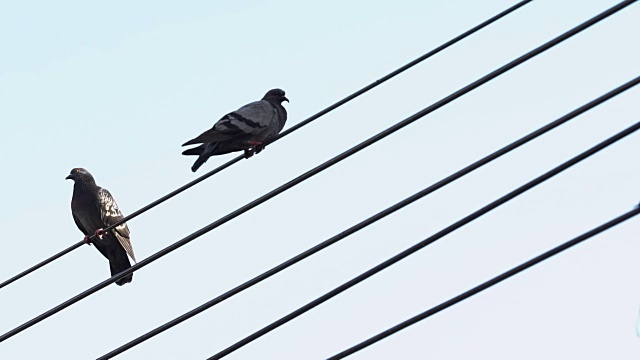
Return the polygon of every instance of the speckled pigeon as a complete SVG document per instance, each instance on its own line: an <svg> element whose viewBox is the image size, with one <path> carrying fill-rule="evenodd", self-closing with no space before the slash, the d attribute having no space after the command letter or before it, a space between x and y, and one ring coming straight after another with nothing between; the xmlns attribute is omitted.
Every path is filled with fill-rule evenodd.
<svg viewBox="0 0 640 360"><path fill-rule="evenodd" d="M263 150L265 144L275 139L283 128L287 119L286 109L282 105L283 101L289 101L285 96L285 92L280 89L273 89L268 91L260 101L253 102L225 115L209 130L182 145L201 144L203 145L183 151L183 155L199 155L192 167L193 173L213 155L219 155L237 151L244 150L246 159Z"/></svg>
<svg viewBox="0 0 640 360"><path fill-rule="evenodd" d="M85 242L89 243L88 237L94 233L96 238L92 242L100 252L104 256L109 260L111 276L130 268L131 264L127 255L136 261L130 239L130 233L126 222L105 233L102 229L111 225L123 218L122 214L109 191L96 185L94 178L88 171L82 168L74 168L66 178L75 181L71 204L72 214L74 220L79 229L85 234ZM115 282L121 286L132 281L132 273Z"/></svg>

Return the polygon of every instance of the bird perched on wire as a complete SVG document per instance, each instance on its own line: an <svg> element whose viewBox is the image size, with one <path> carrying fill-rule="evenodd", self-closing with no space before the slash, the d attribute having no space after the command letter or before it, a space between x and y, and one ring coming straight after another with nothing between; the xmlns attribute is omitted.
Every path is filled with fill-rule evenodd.
<svg viewBox="0 0 640 360"><path fill-rule="evenodd" d="M66 178L75 181L71 203L72 216L77 226L85 235L84 241L89 244L93 243L103 256L109 260L111 276L130 268L131 264L127 256L136 261L130 239L130 232L126 223L120 225L106 232L103 229L121 220L123 216L116 203L109 191L97 185L92 175L86 170L82 168L74 168ZM126 276L115 283L121 286L132 281L132 273ZM90 242L89 237L95 234L95 238Z"/></svg>
<svg viewBox="0 0 640 360"><path fill-rule="evenodd" d="M219 155L243 150L246 158L248 158L264 149L264 145L276 138L284 126L287 119L286 109L282 105L283 101L290 102L285 96L285 92L280 89L273 89L268 91L260 101L253 102L225 115L215 123L213 127L195 138L186 142L182 146L194 144L201 144L203 145L183 151L182 155L199 155L191 169L194 173L211 155Z"/></svg>

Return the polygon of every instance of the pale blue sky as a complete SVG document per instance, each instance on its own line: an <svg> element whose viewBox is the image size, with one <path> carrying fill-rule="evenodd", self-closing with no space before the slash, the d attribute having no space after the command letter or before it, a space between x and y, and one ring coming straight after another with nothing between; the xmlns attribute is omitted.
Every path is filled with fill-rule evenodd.
<svg viewBox="0 0 640 360"><path fill-rule="evenodd" d="M289 127L515 3L511 1L486 1L306 2L287 1L185 2L154 1L102 3L17 1L0 3L0 150L3 154L0 219L4 248L0 255L0 281L82 239L70 215L71 182L63 180L72 167L85 166L110 191L127 214L196 177L189 171L193 158L182 157L180 144L204 130L223 115L279 86L288 93ZM640 6L636 4L345 161L135 273L133 283L120 288L113 285L1 344L1 359L93 359L195 307L429 185L477 159L639 75ZM640 199L640 171L636 165L640 142L640 133L628 138L228 357L232 359L324 359L632 208ZM640 346L634 327L640 304L639 220L633 220L355 355L353 359L442 359L639 358ZM129 223L136 256L142 259L384 129L618 2L537 0L512 15L264 150ZM602 140L638 121L640 87L629 91L496 162L360 232L300 264L119 356L123 359L202 359L211 355ZM0 292L0 333L7 331L108 277L107 261L92 247L85 246ZM230 159L232 155L209 159L202 173Z"/></svg>

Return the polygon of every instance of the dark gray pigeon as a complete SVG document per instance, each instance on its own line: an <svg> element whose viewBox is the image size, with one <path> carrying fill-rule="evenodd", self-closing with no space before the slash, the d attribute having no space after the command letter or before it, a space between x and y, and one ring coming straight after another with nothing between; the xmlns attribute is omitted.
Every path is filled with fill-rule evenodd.
<svg viewBox="0 0 640 360"><path fill-rule="evenodd" d="M260 101L250 103L224 116L209 130L181 145L202 144L200 146L186 150L181 154L186 155L199 155L191 169L194 173L211 156L244 150L246 159L263 150L265 144L275 139L283 128L287 119L286 109L282 105L283 101L289 101L285 96L285 92L280 89L273 89L268 91Z"/></svg>
<svg viewBox="0 0 640 360"><path fill-rule="evenodd" d="M95 234L96 238L92 242L100 252L104 256L109 260L111 276L115 275L131 267L127 254L136 262L130 239L130 233L126 222L105 233L102 228L112 225L124 217L109 191L96 185L94 178L88 171L82 168L74 168L66 178L75 181L71 205L73 219L78 227L85 235L85 242L89 243L88 236ZM132 281L132 273L115 282L121 286Z"/></svg>

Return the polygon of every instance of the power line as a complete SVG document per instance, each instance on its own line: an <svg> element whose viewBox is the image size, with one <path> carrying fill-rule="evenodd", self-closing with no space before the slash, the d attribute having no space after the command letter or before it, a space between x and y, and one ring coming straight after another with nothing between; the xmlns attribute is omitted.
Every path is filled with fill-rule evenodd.
<svg viewBox="0 0 640 360"><path fill-rule="evenodd" d="M136 211L111 225L104 228L104 232L108 231L134 218L190 188L210 177L238 162L244 158L244 154L231 160L215 169L192 181ZM0 289L18 280L36 270L71 252L85 244L84 240L81 241L54 255L48 258L20 273L0 284ZM93 234L87 239L91 240L95 239L95 234Z"/></svg>
<svg viewBox="0 0 640 360"><path fill-rule="evenodd" d="M514 190L447 227L433 235L396 255L343 284L309 303L226 348L208 359L213 360L220 359L292 320L341 293L420 250L461 227L469 223L536 186L616 142L640 129L640 121L633 125L569 160Z"/></svg>
<svg viewBox="0 0 640 360"><path fill-rule="evenodd" d="M556 247L509 270L467 291L409 319L360 343L329 358L328 360L336 360L344 358L377 342L401 330L442 311L507 279L525 270L590 238L639 214L640 208L636 206L633 210L627 212L579 236Z"/></svg>
<svg viewBox="0 0 640 360"><path fill-rule="evenodd" d="M392 72L324 109L301 122L282 132L278 137L268 144L272 143L286 136L367 92L429 58L475 33L520 8L534 0L525 0L518 3L489 19L441 45L418 58ZM190 188L245 158L243 154L179 188L118 221L112 225L105 228L106 232L134 218ZM81 241L48 258L7 280L0 284L0 289L10 284L80 247L85 243ZM88 238L93 240L96 235L92 235Z"/></svg>
<svg viewBox="0 0 640 360"><path fill-rule="evenodd" d="M171 328L196 315L224 301L303 260L389 215L422 198L510 152L580 115L640 83L640 75L634 79L595 99L554 121L469 165L413 195L370 217L315 246L238 286L184 314L146 333L98 358L98 360L109 359Z"/></svg>
<svg viewBox="0 0 640 360"><path fill-rule="evenodd" d="M53 308L0 336L0 343L15 335L118 280L166 255L253 208L289 189L373 144L473 90L547 50L624 8L637 0L628 0L619 4L557 37L468 85L400 122L366 140L264 195L243 206L208 225L137 263L125 270L69 299Z"/></svg>

